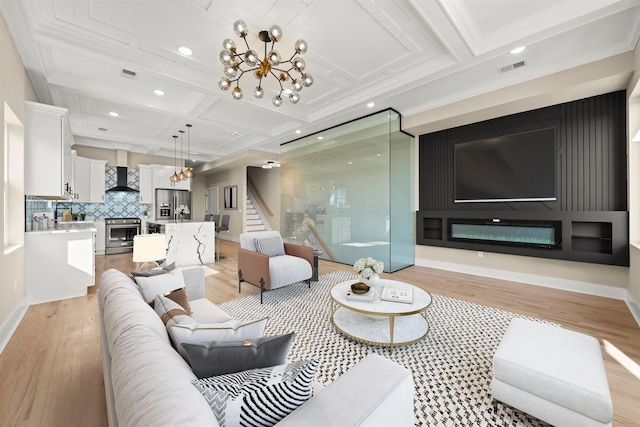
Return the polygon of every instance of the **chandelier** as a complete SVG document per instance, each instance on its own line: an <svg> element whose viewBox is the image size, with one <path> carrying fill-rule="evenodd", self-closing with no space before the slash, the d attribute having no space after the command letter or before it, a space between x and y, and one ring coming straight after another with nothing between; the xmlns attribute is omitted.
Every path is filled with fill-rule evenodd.
<svg viewBox="0 0 640 427"><path fill-rule="evenodd" d="M274 106L279 107L283 104L283 97L288 97L291 103L296 104L300 98L299 92L305 87L313 85L313 78L310 74L305 72L306 63L299 55L306 53L308 47L306 42L301 39L296 41L294 47L295 51L288 60L282 61L280 53L275 48L275 43L282 38L282 29L276 25L272 25L268 31L260 31L258 37L264 44L264 51L263 60L259 59L257 52L250 47L247 40L248 30L247 24L241 20L234 22L234 30L237 36L243 39L246 46L246 51L238 52L235 42L230 39L225 39L222 44L224 49L220 52L220 59L224 67L224 76L219 79L218 84L221 89L228 90L235 81L236 85L232 92L233 99L240 100L244 96L239 84L240 80L245 73L252 73L258 81L257 85L253 93L256 98L261 99L265 93L261 82L271 74L278 81L280 89L277 95L273 97L272 102ZM287 82L291 84L290 88L285 89L283 84Z"/></svg>

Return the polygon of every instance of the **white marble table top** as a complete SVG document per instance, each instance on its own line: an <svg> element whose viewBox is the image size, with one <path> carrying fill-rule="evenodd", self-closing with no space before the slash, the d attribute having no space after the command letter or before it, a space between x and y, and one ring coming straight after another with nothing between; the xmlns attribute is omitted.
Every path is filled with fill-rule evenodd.
<svg viewBox="0 0 640 427"><path fill-rule="evenodd" d="M369 292L376 292L372 302L348 300L346 296L350 289L351 285L358 282L358 278L339 283L332 288L330 294L333 301L337 304L349 309L362 313L378 315L408 315L422 312L428 308L432 300L430 294L422 289L413 285L399 281L387 279L380 279L376 284L372 286ZM412 288L413 296L413 303L408 303L394 302L381 300L380 295L385 285L407 286Z"/></svg>

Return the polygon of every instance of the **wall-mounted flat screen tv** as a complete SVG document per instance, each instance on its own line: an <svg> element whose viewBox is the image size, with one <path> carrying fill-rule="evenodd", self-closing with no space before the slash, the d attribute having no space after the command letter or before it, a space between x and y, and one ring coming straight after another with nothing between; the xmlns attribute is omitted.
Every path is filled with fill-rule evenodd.
<svg viewBox="0 0 640 427"><path fill-rule="evenodd" d="M534 131L456 144L454 149L455 203L476 202L546 201L556 200L555 170L555 128Z"/></svg>

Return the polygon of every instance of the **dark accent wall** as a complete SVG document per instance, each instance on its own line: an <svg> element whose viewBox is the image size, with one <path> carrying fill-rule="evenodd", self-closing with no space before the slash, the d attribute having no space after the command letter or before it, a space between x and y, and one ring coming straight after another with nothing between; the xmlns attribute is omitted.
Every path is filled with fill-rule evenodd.
<svg viewBox="0 0 640 427"><path fill-rule="evenodd" d="M416 244L426 245L625 266L629 266L629 242L627 202L626 119L626 92L621 91L502 117L419 136L419 210L416 215ZM537 130L554 127L556 136L555 145L556 201L530 202L454 203L454 144ZM505 243L500 237L480 235L458 238L452 234L452 223L486 224L493 226L509 226L521 224L533 227L555 227L556 241L551 245L542 245L520 241L516 243Z"/></svg>
<svg viewBox="0 0 640 427"><path fill-rule="evenodd" d="M507 116L420 136L419 171L419 210L501 210L532 211L539 210L562 211L627 211L626 132L626 91L620 91ZM454 203L453 144L547 128L556 129L556 201L548 202L468 203Z"/></svg>

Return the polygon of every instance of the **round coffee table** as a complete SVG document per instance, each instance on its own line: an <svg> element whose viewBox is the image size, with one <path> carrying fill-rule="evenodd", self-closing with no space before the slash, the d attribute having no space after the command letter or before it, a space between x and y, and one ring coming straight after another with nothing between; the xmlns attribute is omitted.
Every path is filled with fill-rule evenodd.
<svg viewBox="0 0 640 427"><path fill-rule="evenodd" d="M332 288L330 294L332 323L341 333L350 338L363 343L371 345L390 347L392 353L394 346L410 345L424 338L430 329L426 316L426 312L432 301L430 294L420 288L400 281L381 279L368 292L374 292L372 302L347 299L347 294L351 289L351 285L359 281L355 279L339 283ZM380 299L382 291L386 285L412 287L413 303L406 303L385 301Z"/></svg>

